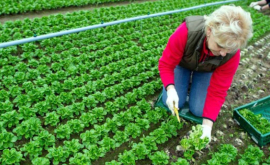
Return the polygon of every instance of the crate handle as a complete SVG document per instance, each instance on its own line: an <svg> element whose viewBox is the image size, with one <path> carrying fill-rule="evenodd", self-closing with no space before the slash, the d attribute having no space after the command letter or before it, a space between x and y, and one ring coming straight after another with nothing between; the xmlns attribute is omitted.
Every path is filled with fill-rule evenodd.
<svg viewBox="0 0 270 165"><path fill-rule="evenodd" d="M256 106L258 102L256 102L252 107L252 108Z"/></svg>
<svg viewBox="0 0 270 165"><path fill-rule="evenodd" d="M241 124L236 120L238 119L234 119L235 122L239 125Z"/></svg>
<svg viewBox="0 0 270 165"><path fill-rule="evenodd" d="M252 135L251 134L251 138L256 142L254 143L258 144L258 142L256 138Z"/></svg>

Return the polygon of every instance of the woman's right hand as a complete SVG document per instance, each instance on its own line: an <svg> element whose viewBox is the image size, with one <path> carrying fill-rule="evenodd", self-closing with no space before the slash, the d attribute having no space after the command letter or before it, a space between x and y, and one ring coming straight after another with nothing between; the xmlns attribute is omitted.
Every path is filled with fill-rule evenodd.
<svg viewBox="0 0 270 165"><path fill-rule="evenodd" d="M167 98L166 103L169 109L171 110L173 116L174 114L175 116L174 108L175 106L178 110L178 106L179 98L175 89L174 85L169 85L167 88Z"/></svg>

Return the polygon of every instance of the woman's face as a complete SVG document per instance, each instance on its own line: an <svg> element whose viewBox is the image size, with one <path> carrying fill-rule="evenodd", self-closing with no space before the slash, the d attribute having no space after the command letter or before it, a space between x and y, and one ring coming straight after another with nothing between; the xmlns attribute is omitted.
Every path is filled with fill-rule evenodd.
<svg viewBox="0 0 270 165"><path fill-rule="evenodd" d="M216 42L214 37L213 34L212 35L210 28L207 32L207 46L209 50L213 53L213 55L217 56L221 56L220 55L224 57L225 55L226 57L226 54L231 52L231 50L226 49L222 47Z"/></svg>

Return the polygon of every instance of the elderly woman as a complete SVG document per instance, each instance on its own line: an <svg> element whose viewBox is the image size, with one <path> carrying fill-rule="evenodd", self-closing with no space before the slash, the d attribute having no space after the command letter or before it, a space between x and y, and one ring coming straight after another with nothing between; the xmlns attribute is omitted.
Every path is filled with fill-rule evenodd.
<svg viewBox="0 0 270 165"><path fill-rule="evenodd" d="M208 137L211 142L211 133L212 127L218 115L234 76L240 61L240 48L244 47L252 36L252 20L249 13L245 11L240 7L234 6L223 6L218 9L208 16L189 16L185 18L183 22L170 37L162 56L159 61L159 66L160 76L164 86L163 89L162 101L171 111L174 116L173 107L179 108L183 107L189 92L189 107L191 112L196 116L203 117L203 134L201 138Z"/></svg>
<svg viewBox="0 0 270 165"><path fill-rule="evenodd" d="M270 7L270 0L260 0L262 1L252 2L249 7L253 7L255 9L259 11L268 10Z"/></svg>

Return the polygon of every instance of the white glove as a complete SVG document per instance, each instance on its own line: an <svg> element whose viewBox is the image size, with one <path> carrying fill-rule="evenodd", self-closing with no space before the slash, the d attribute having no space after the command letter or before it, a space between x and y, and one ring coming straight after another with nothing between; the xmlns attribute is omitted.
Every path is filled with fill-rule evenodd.
<svg viewBox="0 0 270 165"><path fill-rule="evenodd" d="M253 7L255 10L261 11L261 6L257 5Z"/></svg>
<svg viewBox="0 0 270 165"><path fill-rule="evenodd" d="M175 115L174 109L174 105L178 110L178 106L179 98L175 89L176 88L171 88L167 90L167 98L166 103L168 107L171 111L173 116Z"/></svg>
<svg viewBox="0 0 270 165"><path fill-rule="evenodd" d="M250 3L249 7L253 7L259 4L256 2L251 2L251 5Z"/></svg>
<svg viewBox="0 0 270 165"><path fill-rule="evenodd" d="M206 137L210 138L209 139L209 144L211 140L211 132L212 128L210 126L206 125L202 125L203 133L201 137L200 138L202 139Z"/></svg>

